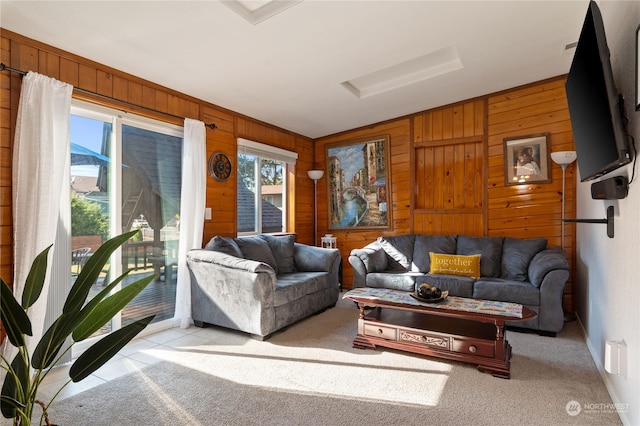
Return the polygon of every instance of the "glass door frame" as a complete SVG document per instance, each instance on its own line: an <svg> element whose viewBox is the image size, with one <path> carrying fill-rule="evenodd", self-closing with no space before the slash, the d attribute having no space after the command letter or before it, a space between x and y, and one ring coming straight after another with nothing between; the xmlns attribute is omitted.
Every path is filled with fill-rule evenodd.
<svg viewBox="0 0 640 426"><path fill-rule="evenodd" d="M167 123L84 101L72 99L71 114L101 121L112 124L112 131L108 157L112 159L109 163L109 188L119 188L109 195L109 233L111 237L122 234L122 166L122 126L127 125L146 130L178 137L184 139L184 131L183 127ZM150 324L136 338L140 338L173 327L173 317ZM122 250L120 246L112 255L110 259L110 274L116 277L122 274ZM107 334L103 334L85 340L74 345L72 357L77 357L94 343ZM111 332L120 328L122 323L122 313L118 312L111 321ZM68 268L69 272L68 280L71 280L71 268ZM113 291L118 291L122 287L118 285ZM70 228L68 234L71 239Z"/></svg>

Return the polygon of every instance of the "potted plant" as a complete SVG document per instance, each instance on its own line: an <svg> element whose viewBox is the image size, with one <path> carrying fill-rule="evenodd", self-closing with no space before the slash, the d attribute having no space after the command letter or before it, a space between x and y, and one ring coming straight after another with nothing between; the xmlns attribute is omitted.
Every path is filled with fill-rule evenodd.
<svg viewBox="0 0 640 426"><path fill-rule="evenodd" d="M32 327L28 312L30 307L38 300L44 285L50 246L40 253L33 262L26 281L21 303L17 301L5 281L0 278L0 316L10 344L17 348L18 354L11 360L0 354L0 366L6 374L0 393L0 410L5 418L13 419L13 425L27 426L31 424L34 407L38 404L43 410L38 424L51 425L46 411L63 388L72 381L77 382L89 376L109 360L152 321L152 316L139 320L105 336L94 344L74 361L69 371L70 378L47 403L37 399L38 389L50 370L74 344L88 338L108 322L154 279L154 274L150 274L111 294L112 290L127 276L127 272L118 277L87 302L90 289L97 280L110 256L117 248L136 234L137 230L113 238L102 244L89 259L75 281L67 297L61 314L45 332L31 354L25 342L25 336L32 335ZM71 343L65 343L71 335Z"/></svg>

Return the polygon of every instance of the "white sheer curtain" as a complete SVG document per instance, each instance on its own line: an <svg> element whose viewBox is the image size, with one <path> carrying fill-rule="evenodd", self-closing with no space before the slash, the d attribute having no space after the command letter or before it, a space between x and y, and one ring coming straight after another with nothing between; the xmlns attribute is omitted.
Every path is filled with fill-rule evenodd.
<svg viewBox="0 0 640 426"><path fill-rule="evenodd" d="M23 77L16 127L12 167L14 235L14 293L20 303L29 270L34 259L42 250L55 242L58 225L62 192L65 185L70 185L63 180L68 174L70 153L69 134L70 107L73 86L30 71ZM47 305L50 278L47 278L40 298L29 310L34 335L26 340L31 352L42 336ZM50 251L49 261L50 265L54 256ZM47 271L50 277L51 266Z"/></svg>
<svg viewBox="0 0 640 426"><path fill-rule="evenodd" d="M174 319L174 325L186 329L192 321L191 316L191 302L190 277L186 263L186 255L189 250L202 247L207 174L206 165L206 130L203 122L191 119L185 119L182 161L182 179L180 221L180 232L178 254L178 267L175 310Z"/></svg>

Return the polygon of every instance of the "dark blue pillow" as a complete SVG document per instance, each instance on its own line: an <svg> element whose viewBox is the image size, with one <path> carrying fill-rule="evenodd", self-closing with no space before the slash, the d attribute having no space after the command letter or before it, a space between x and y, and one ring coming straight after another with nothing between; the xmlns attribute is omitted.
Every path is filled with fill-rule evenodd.
<svg viewBox="0 0 640 426"><path fill-rule="evenodd" d="M456 254L466 255L481 254L481 264L480 268L482 277L500 277L501 271L502 249L504 237L475 237L459 235L457 238L457 245Z"/></svg>
<svg viewBox="0 0 640 426"><path fill-rule="evenodd" d="M448 254L456 254L456 236L448 236L436 235L432 236L420 235L416 235L415 240L413 254L413 261L412 270L415 272L419 272L428 273L430 269L430 259L429 252Z"/></svg>
<svg viewBox="0 0 640 426"><path fill-rule="evenodd" d="M259 236L265 240L268 244L276 261L278 270L277 273L289 273L296 272L294 264L295 238L296 240L295 234L276 236L265 234Z"/></svg>
<svg viewBox="0 0 640 426"><path fill-rule="evenodd" d="M221 252L230 255L237 257L243 258L243 254L239 247L232 238L223 237L219 236L214 236L205 247L205 249Z"/></svg>
<svg viewBox="0 0 640 426"><path fill-rule="evenodd" d="M242 252L244 258L247 259L265 263L272 267L276 274L278 274L278 267L268 242L258 236L237 238L234 240Z"/></svg>

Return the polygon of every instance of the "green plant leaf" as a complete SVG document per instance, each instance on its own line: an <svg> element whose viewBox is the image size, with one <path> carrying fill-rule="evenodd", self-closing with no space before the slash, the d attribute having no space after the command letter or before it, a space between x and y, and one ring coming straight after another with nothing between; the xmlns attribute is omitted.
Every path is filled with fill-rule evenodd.
<svg viewBox="0 0 640 426"><path fill-rule="evenodd" d="M16 409L25 407L27 397L26 393L28 388L29 380L29 368L25 363L22 354L18 353L14 358L8 371L3 384L1 392L0 410L5 418L12 418L16 417Z"/></svg>
<svg viewBox="0 0 640 426"><path fill-rule="evenodd" d="M53 245L50 245L39 254L38 254L32 263L30 270L26 279L25 285L22 296L22 305L26 310L33 305L40 296L44 285L47 270L48 254Z"/></svg>
<svg viewBox="0 0 640 426"><path fill-rule="evenodd" d="M35 369L43 369L49 367L54 361L56 356L69 336L80 321L77 317L77 313L73 313L60 315L43 335L33 352L32 359L32 364Z"/></svg>
<svg viewBox="0 0 640 426"><path fill-rule="evenodd" d="M94 372L108 361L131 340L143 330L153 319L156 315L153 315L128 325L106 336L97 342L84 352L73 364L70 369L69 375L74 383L82 380Z"/></svg>
<svg viewBox="0 0 640 426"><path fill-rule="evenodd" d="M147 276L128 285L102 301L93 308L88 315L75 329L72 334L73 340L77 342L85 339L91 336L94 332L98 330L112 318L115 314L121 310L151 282L155 277L154 273Z"/></svg>
<svg viewBox="0 0 640 426"><path fill-rule="evenodd" d="M32 324L27 314L21 305L17 301L8 285L0 278L0 317L5 329L9 340L14 347L22 347L25 343L24 334L32 336Z"/></svg>
<svg viewBox="0 0 640 426"><path fill-rule="evenodd" d="M67 314L61 314L45 333L34 350L32 360L34 367L39 368L47 368L54 362L58 353L63 346L67 338L75 329L90 313L105 296L129 274L127 272L108 285L78 312L71 312Z"/></svg>
<svg viewBox="0 0 640 426"><path fill-rule="evenodd" d="M4 395L0 395L0 405L2 412L3 417L8 418L12 418L16 417L16 409L19 408L21 409L25 407L25 405L13 398ZM5 412L6 409L6 414Z"/></svg>
<svg viewBox="0 0 640 426"><path fill-rule="evenodd" d="M68 295L63 309L63 313L76 312L80 311L86 300L92 285L96 282L105 265L109 259L111 255L118 247L131 238L140 231L136 230L111 238L100 246L92 256L90 256L82 270L76 279Z"/></svg>

